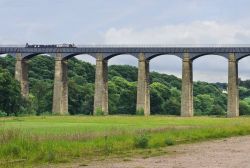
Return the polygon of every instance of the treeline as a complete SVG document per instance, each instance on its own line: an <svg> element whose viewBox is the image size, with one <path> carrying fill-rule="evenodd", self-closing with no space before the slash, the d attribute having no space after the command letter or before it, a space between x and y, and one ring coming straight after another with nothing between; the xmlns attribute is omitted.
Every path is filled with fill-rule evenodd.
<svg viewBox="0 0 250 168"><path fill-rule="evenodd" d="M20 88L19 84L14 78L15 58L10 56L0 57L0 115L23 115L28 114L32 115L51 114L53 91L54 69L54 58L43 56L37 56L29 60L29 82L30 90L29 99L23 99L20 94ZM70 114L83 114L88 115L93 113L94 90L95 70L95 66L80 60L73 58L68 61L69 110ZM110 65L108 77L109 79L109 114L136 114L137 68L129 65ZM150 72L150 87L151 109L151 114L179 115L181 106L181 79L172 75L162 74L155 72ZM227 85L223 83L212 84L204 82L194 82L194 106L196 115L226 115L227 98L226 89ZM250 114L250 81L240 81L240 114Z"/></svg>

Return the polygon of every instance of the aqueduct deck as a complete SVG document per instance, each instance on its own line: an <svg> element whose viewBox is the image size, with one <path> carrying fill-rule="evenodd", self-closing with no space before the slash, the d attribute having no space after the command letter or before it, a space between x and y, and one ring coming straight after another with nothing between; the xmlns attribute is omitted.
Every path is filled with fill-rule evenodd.
<svg viewBox="0 0 250 168"><path fill-rule="evenodd" d="M33 47L11 46L0 46L0 54L8 54L16 57L15 77L21 84L21 92L24 97L27 97L29 92L28 79L28 67L27 60L37 55L44 54L48 54L55 58L55 73L54 82L53 105L52 112L62 114L68 113L68 95L67 72L67 59L68 59L77 55L87 54L96 58L96 71L94 105L94 113L99 110L103 111L106 114L108 114L108 81L107 77L108 73L108 60L113 57L119 55L128 54L132 55L138 59L138 73L137 96L137 110L143 110L145 115L150 115L150 102L149 79L149 63L152 58L162 55L175 55L182 59L182 85L181 108L181 116L193 116L193 73L192 62L197 58L206 55L217 55L225 57L228 61L228 117L234 117L239 116L239 103L238 80L238 61L243 58L250 55L250 46L186 46L131 46L85 45L86 46L66 47Z"/></svg>

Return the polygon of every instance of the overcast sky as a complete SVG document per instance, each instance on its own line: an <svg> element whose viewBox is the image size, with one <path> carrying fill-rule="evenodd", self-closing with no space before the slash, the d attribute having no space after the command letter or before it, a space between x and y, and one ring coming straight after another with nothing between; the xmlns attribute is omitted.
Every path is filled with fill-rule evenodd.
<svg viewBox="0 0 250 168"><path fill-rule="evenodd" d="M154 43L161 44L250 44L250 0L142 0L0 0L0 21L1 25L0 38L0 44L11 44L40 43L50 44L57 43L94 44L150 44ZM209 55L198 59L194 61L194 79L199 80L213 82L223 82L227 81L227 60L222 57ZM150 69L156 71L180 76L181 72L181 60L174 56L165 55L151 60ZM243 58L239 64L239 76L243 79L250 79L250 58ZM131 56L121 56L110 59L110 64L124 64L137 65L137 60ZM87 56L80 57L93 63L94 59Z"/></svg>

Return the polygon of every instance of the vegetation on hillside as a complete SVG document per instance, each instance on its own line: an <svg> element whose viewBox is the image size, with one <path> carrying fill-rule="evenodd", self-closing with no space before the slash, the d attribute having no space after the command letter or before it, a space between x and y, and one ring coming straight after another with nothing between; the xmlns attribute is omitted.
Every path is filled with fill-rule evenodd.
<svg viewBox="0 0 250 168"><path fill-rule="evenodd" d="M18 115L29 114L38 115L51 113L53 92L54 66L54 62L53 58L45 56L36 56L29 60L29 78L30 94L28 100L21 100L20 93L20 86L14 79L15 58L10 56L0 57L0 93L1 97L0 102L0 115ZM93 110L94 89L95 71L95 66L80 60L73 58L68 61L69 108L70 114L83 114L87 115L92 114ZM137 75L137 68L129 65L111 65L109 68L109 114L135 114L136 110L136 97ZM180 115L181 89L181 79L172 75L162 74L155 72L150 72L150 80L151 114ZM226 115L227 94L222 91L226 90L227 84L221 83L212 84L204 82L194 82L194 106L196 115ZM250 81L240 81L240 114L250 114Z"/></svg>

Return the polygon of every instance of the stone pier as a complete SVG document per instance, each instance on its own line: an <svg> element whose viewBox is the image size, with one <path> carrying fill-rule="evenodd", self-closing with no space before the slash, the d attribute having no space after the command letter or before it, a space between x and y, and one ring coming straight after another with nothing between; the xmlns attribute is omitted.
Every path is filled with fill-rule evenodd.
<svg viewBox="0 0 250 168"><path fill-rule="evenodd" d="M228 70L228 102L227 109L228 107L227 116L230 117L235 117L239 116L239 99L238 82L238 62L234 53L230 53L229 55Z"/></svg>
<svg viewBox="0 0 250 168"><path fill-rule="evenodd" d="M192 61L190 58L188 53L184 53L182 68L182 85L181 102L181 116L184 117L192 117L193 115L193 72Z"/></svg>
<svg viewBox="0 0 250 168"><path fill-rule="evenodd" d="M102 54L98 54L96 60L96 69L95 82L95 86L94 105L94 110L93 114L96 115L100 115L100 113L103 113L103 115L108 115L108 61L104 59Z"/></svg>
<svg viewBox="0 0 250 168"><path fill-rule="evenodd" d="M67 60L64 60L61 54L59 53L57 53L55 59L55 67L54 84L53 101L53 105L52 110L53 114L57 114L62 115L68 114L68 90L67 71L68 69L67 64Z"/></svg>
<svg viewBox="0 0 250 168"><path fill-rule="evenodd" d="M144 55L142 52L139 56L138 69L138 75L137 92L137 101L136 108L137 112L143 111L145 116L151 115L150 114L150 97L149 80L149 60L146 60Z"/></svg>
<svg viewBox="0 0 250 168"><path fill-rule="evenodd" d="M21 90L21 95L26 98L28 98L29 92L28 75L28 65L27 60L22 58L22 55L18 53L16 56L15 73L15 79L19 81L20 82Z"/></svg>

